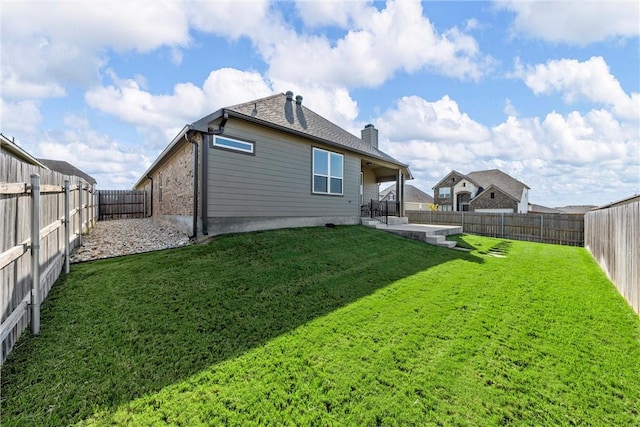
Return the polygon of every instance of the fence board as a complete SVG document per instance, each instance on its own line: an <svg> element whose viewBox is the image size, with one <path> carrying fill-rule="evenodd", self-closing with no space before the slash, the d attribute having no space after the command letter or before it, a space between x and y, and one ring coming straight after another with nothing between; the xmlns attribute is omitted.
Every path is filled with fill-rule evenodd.
<svg viewBox="0 0 640 427"><path fill-rule="evenodd" d="M40 174L40 220L38 233L40 246L38 264L41 272L39 286L43 301L60 274L64 263L65 243L63 220L68 215L70 227L70 248L72 249L80 243L80 230L88 230L94 223L95 217L91 214L95 212L96 200L94 188L77 177L64 175L24 163L4 153L0 153L0 218L0 267L0 334L1 340L0 365L4 361L25 328L29 326L31 310L26 309L26 305L30 300L32 285L32 265L31 254L27 246L31 244L31 215L32 199L30 188L31 174ZM65 180L72 182L70 199L72 211L65 215L63 185ZM83 207L79 206L80 192L82 192ZM80 223L80 212L84 212L84 220Z"/></svg>
<svg viewBox="0 0 640 427"><path fill-rule="evenodd" d="M585 246L621 294L629 303L636 313L640 315L640 201L588 212L585 218Z"/></svg>
<svg viewBox="0 0 640 427"><path fill-rule="evenodd" d="M145 218L145 206L146 192L141 190L100 190L98 193L98 220L128 219L129 218Z"/></svg>
<svg viewBox="0 0 640 427"><path fill-rule="evenodd" d="M463 227L463 232L491 237L567 245L580 246L584 245L584 219L583 215L557 214L510 214L443 211L407 211L406 215L411 223L417 223L443 225L455 225Z"/></svg>

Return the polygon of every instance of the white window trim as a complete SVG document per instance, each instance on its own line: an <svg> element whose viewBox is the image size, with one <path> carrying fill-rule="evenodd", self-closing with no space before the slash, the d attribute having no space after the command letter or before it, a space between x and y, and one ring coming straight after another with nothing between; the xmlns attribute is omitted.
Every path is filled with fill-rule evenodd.
<svg viewBox="0 0 640 427"><path fill-rule="evenodd" d="M438 197L441 198L450 198L451 196L451 187L439 187L438 192ZM444 189L447 188L448 190L448 195L442 195L442 190Z"/></svg>
<svg viewBox="0 0 640 427"><path fill-rule="evenodd" d="M312 193L321 195L342 196L344 195L344 156L343 154L314 147L313 146L312 153L312 168L311 185ZM315 152L317 151L327 153L328 162L327 165L327 174L315 173ZM331 154L334 154L340 156L342 160L342 176L339 177L331 175ZM315 188L315 176L327 177L327 192L316 191ZM336 193L330 192L331 186L331 179L333 178L341 180L341 193Z"/></svg>
<svg viewBox="0 0 640 427"><path fill-rule="evenodd" d="M239 152L247 154L255 154L255 143L251 141L247 141L239 140L235 138L231 138L226 136L217 136L217 134L214 138L212 143L213 147L222 149L227 150ZM224 144L224 140L230 141L247 147L246 149L228 145Z"/></svg>

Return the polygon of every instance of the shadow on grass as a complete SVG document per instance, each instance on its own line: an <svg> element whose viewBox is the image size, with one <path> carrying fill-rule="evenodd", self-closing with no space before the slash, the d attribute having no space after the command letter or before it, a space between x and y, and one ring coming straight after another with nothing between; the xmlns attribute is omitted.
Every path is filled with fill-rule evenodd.
<svg viewBox="0 0 640 427"><path fill-rule="evenodd" d="M26 335L10 356L2 370L3 425L65 425L77 422L100 410L108 410L182 380L208 367L239 355L297 327L375 292L398 280L443 263L458 260L480 263L481 259L469 253L448 250L362 227L336 227L281 230L220 237L206 244L78 265L54 287L43 307L42 332L38 337Z"/></svg>

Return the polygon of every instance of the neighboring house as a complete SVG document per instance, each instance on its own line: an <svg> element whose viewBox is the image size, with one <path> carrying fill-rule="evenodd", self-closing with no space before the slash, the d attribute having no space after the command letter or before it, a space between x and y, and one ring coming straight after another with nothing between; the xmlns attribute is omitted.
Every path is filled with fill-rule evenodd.
<svg viewBox="0 0 640 427"><path fill-rule="evenodd" d="M405 184L404 189L404 207L405 211L415 211L430 210L434 205L434 201L433 197L413 185ZM391 185L380 192L380 201L397 201L398 198L397 193L396 185Z"/></svg>
<svg viewBox="0 0 640 427"><path fill-rule="evenodd" d="M0 153L6 154L19 160L25 163L40 167L46 169L50 169L40 161L34 157L15 143L13 139L11 140L4 135L0 133Z"/></svg>
<svg viewBox="0 0 640 427"><path fill-rule="evenodd" d="M91 185L96 185L97 181L92 177L81 170L72 165L65 161L45 159L37 159L42 163L52 170L62 174L72 176L76 176L81 178Z"/></svg>
<svg viewBox="0 0 640 427"><path fill-rule="evenodd" d="M361 206L373 199L378 201L378 183L412 179L408 166L378 150L378 129L368 124L361 132L360 139L302 105L302 97L286 92L221 109L183 128L136 183L134 189L146 189L151 196L147 204L154 219L172 223L195 236L199 234L212 235L234 232L290 227L323 225L327 223L342 224L356 224L360 222Z"/></svg>
<svg viewBox="0 0 640 427"><path fill-rule="evenodd" d="M496 213L527 213L529 204L528 197L528 186L505 173L497 169L478 171L463 174L456 171L452 171L433 187L434 191L434 201L440 211L466 211Z"/></svg>

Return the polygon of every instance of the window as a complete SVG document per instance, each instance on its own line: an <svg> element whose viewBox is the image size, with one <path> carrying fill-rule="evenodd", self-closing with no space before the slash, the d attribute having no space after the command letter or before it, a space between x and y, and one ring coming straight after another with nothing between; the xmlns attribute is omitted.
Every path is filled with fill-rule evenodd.
<svg viewBox="0 0 640 427"><path fill-rule="evenodd" d="M247 154L254 154L255 142L245 141L218 136L216 135L213 140L213 147L235 151L240 152Z"/></svg>
<svg viewBox="0 0 640 427"><path fill-rule="evenodd" d="M443 198L450 198L451 196L451 188L449 187L440 187L438 197Z"/></svg>
<svg viewBox="0 0 640 427"><path fill-rule="evenodd" d="M491 192L490 194L490 198L493 199L495 199L495 192Z"/></svg>
<svg viewBox="0 0 640 427"><path fill-rule="evenodd" d="M162 172L160 172L159 177L159 201L162 201L163 199L163 176Z"/></svg>
<svg viewBox="0 0 640 427"><path fill-rule="evenodd" d="M343 195L343 171L344 155L332 152L313 147L313 174L312 189L313 193L322 194L339 195Z"/></svg>
<svg viewBox="0 0 640 427"><path fill-rule="evenodd" d="M438 210L443 211L452 211L452 206L450 205L440 205L439 207L438 205Z"/></svg>

